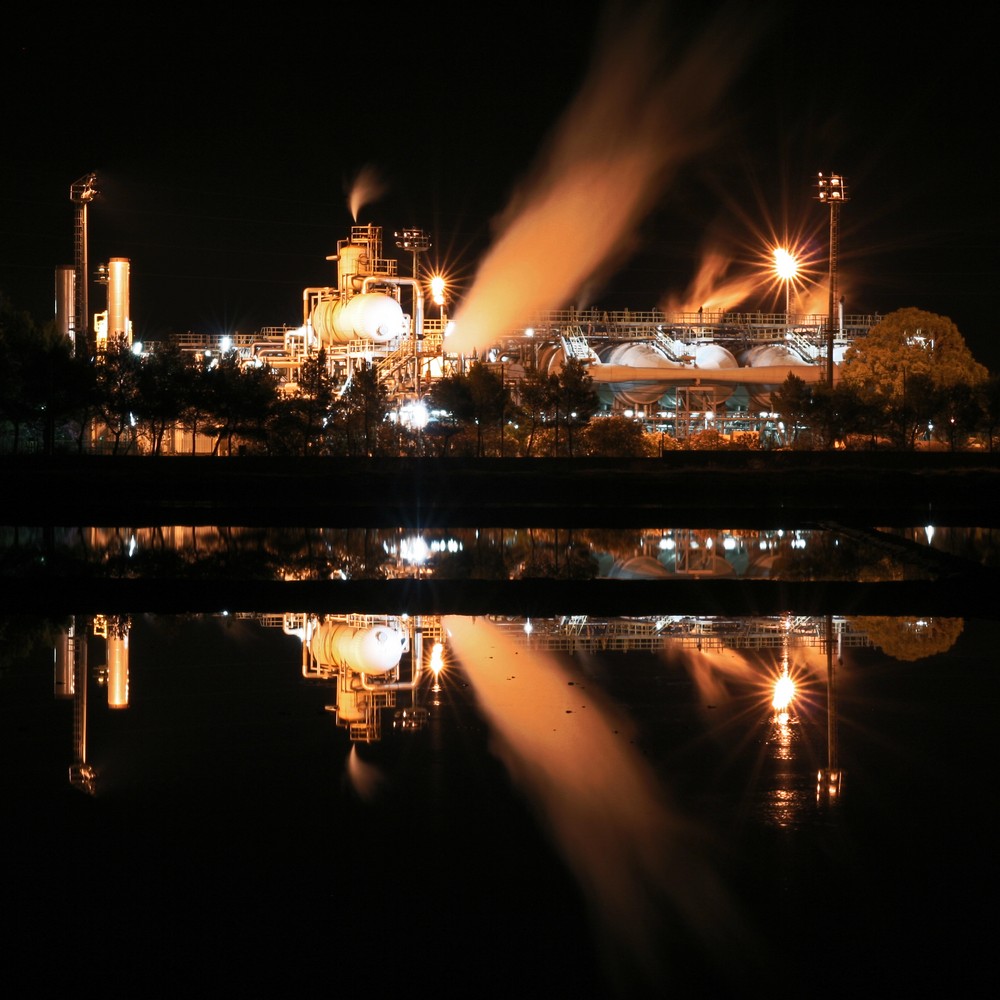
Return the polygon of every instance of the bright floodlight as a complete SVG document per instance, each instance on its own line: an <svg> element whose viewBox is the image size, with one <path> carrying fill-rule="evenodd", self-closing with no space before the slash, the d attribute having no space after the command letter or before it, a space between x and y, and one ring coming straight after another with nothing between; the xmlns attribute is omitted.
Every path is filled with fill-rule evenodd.
<svg viewBox="0 0 1000 1000"><path fill-rule="evenodd" d="M796 276L798 269L798 263L795 257L787 250L783 248L775 248L773 252L775 272L779 278L785 281L790 280Z"/></svg>
<svg viewBox="0 0 1000 1000"><path fill-rule="evenodd" d="M444 297L446 284L444 279L441 275L436 275L431 278L430 284L432 297L434 303L439 306L443 305L445 301Z"/></svg>

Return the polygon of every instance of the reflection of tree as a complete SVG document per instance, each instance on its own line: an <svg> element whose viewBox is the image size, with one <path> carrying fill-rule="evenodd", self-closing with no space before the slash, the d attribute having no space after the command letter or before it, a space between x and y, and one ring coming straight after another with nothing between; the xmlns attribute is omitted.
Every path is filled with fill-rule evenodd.
<svg viewBox="0 0 1000 1000"><path fill-rule="evenodd" d="M887 654L898 660L913 661L948 651L953 646L964 627L964 619L948 618L859 617L848 619L852 625L866 634L870 640Z"/></svg>
<svg viewBox="0 0 1000 1000"><path fill-rule="evenodd" d="M34 650L55 645L58 628L58 623L46 617L27 615L0 616L0 673L4 672L13 665L23 662Z"/></svg>
<svg viewBox="0 0 1000 1000"><path fill-rule="evenodd" d="M527 545L517 575L522 578L575 579L593 579L599 575L599 562L589 546L575 541L573 531L528 529Z"/></svg>

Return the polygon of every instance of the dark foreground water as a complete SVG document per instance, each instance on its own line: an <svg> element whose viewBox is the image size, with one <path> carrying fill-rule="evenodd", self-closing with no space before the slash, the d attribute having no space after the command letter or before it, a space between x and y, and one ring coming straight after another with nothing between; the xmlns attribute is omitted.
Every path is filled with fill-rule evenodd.
<svg viewBox="0 0 1000 1000"><path fill-rule="evenodd" d="M453 618L453 650L438 690L419 693L429 721L419 732L393 728L389 711L379 742L354 745L329 710L330 687L302 677L300 641L253 620L139 616L130 627L128 708L112 709L96 680L89 687L87 757L100 775L93 797L70 786L66 776L74 757L73 701L54 697L51 645L6 658L0 682L0 730L6 778L4 844L5 978L41 993L100 989L110 996L176 996L180 994L498 997L722 996L989 995L996 886L993 737L1000 708L996 622L964 621L948 650L905 662L868 645L845 649L837 672L839 760L847 779L835 809L816 803L816 772L828 762L825 658L814 649L790 651L790 668L801 684L789 723L780 725L766 699L782 650L543 653L480 621ZM91 665L101 663L101 640L90 637Z"/></svg>

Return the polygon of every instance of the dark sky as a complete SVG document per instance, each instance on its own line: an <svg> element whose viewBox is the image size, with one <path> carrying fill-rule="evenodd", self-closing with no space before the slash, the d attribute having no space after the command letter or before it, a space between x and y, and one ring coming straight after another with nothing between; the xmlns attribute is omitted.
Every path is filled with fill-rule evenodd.
<svg viewBox="0 0 1000 1000"><path fill-rule="evenodd" d="M392 232L411 225L425 229L433 242L427 263L444 264L468 285L489 245L497 219L582 87L596 46L635 4L611 6L583 0L568 13L549 5L514 2L465 15L433 7L296 10L216 26L178 19L173 8L146 7L113 25L95 17L88 26L35 23L30 15L0 39L0 87L4 96L4 151L0 159L0 291L43 320L52 314L54 267L73 262L72 182L96 170L101 194L90 210L90 264L118 255L131 259L133 329L140 340L173 331L245 331L300 322L302 289L334 281L327 257L349 233L348 191L362 170L381 178L383 194L362 207L357 221L383 226L387 255L396 255ZM812 197L818 171L844 174L852 197L841 213L841 282L848 312L882 312L912 305L954 318L979 361L1000 370L988 296L999 263L992 223L998 212L985 183L996 118L987 14L963 5L935 16L876 12L862 5L751 4L752 21L736 5L711 32L722 42L675 96L679 118L703 87L727 81L699 127L709 140L685 150L600 282L581 291L574 304L647 309L688 288L707 248L719 248L739 266L788 231L810 242L823 280L829 215ZM667 75L692 52L708 21L707 4L664 4L664 27L636 62L656 52ZM103 307L99 291L91 291L92 311ZM566 256L580 249L567 233Z"/></svg>

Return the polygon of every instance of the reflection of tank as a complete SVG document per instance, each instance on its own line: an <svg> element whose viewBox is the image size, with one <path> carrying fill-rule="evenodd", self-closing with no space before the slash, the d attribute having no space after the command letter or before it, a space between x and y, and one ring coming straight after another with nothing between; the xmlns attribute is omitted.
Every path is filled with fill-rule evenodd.
<svg viewBox="0 0 1000 1000"><path fill-rule="evenodd" d="M637 556L627 560L616 560L607 572L607 577L611 579L652 579L663 578L671 575L669 571L661 562L649 556Z"/></svg>
<svg viewBox="0 0 1000 1000"><path fill-rule="evenodd" d="M107 640L107 692L109 709L127 708L129 704L129 644L127 630L117 629L108 633Z"/></svg>
<svg viewBox="0 0 1000 1000"><path fill-rule="evenodd" d="M357 340L370 340L381 343L406 335L407 326L401 306L395 298L383 293L372 292L355 295L348 299L324 299L317 303L312 313L312 324L314 332L324 346L347 343Z"/></svg>
<svg viewBox="0 0 1000 1000"><path fill-rule="evenodd" d="M396 667L408 644L408 639L405 633L383 625L379 625L366 629L354 628L342 623L322 622L310 638L309 648L318 663L324 666L345 667L360 673L375 675L385 675Z"/></svg>
<svg viewBox="0 0 1000 1000"><path fill-rule="evenodd" d="M76 689L75 674L78 644L79 638L76 634L75 619L71 619L69 623L61 629L57 637L54 651L54 693L56 698L73 698Z"/></svg>

